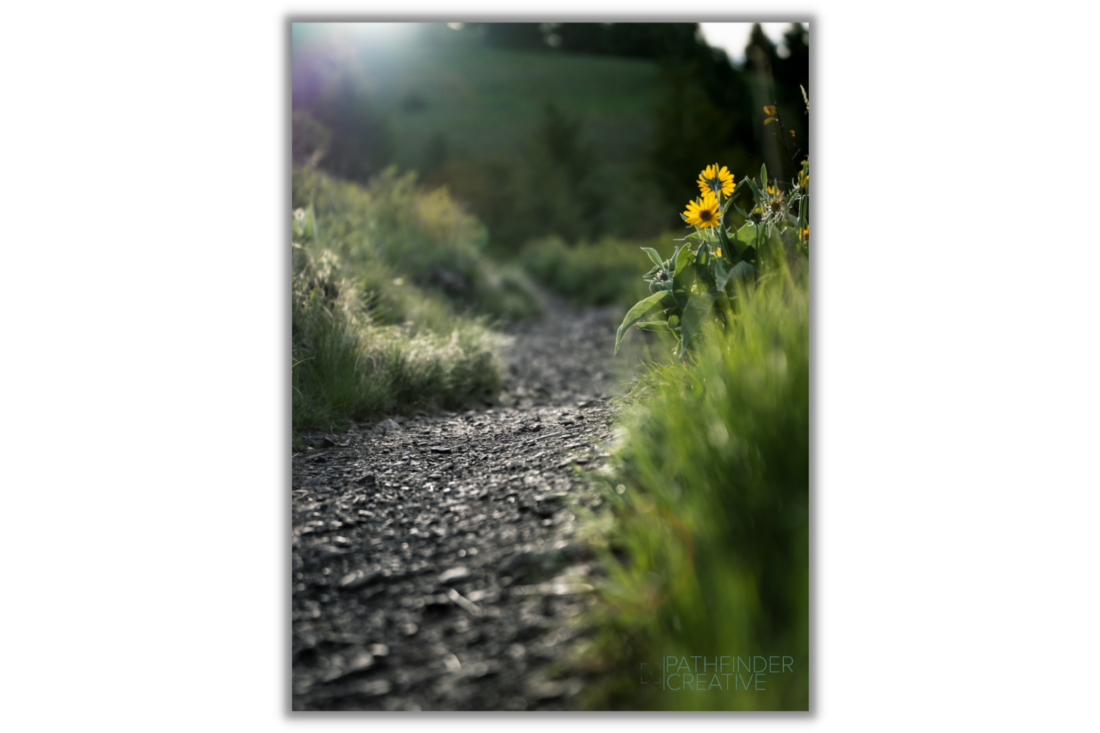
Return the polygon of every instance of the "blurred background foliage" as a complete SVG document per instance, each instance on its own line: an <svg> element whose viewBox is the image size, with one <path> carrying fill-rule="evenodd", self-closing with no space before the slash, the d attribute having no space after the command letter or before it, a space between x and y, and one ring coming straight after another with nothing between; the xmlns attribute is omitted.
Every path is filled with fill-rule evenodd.
<svg viewBox="0 0 1100 733"><path fill-rule="evenodd" d="M472 23L466 24L409 24L398 31L376 32L361 26L293 25L292 35L293 160L312 163L341 178L365 183L391 165L416 173L424 188L444 187L488 228L491 250L512 257L530 240L555 235L569 245L606 238L649 239L682 226L677 214L695 191L691 183L705 163L720 161L739 177L766 165L783 180L795 176L796 164L775 141L775 127L764 128L762 106L776 103L801 159L807 151L806 123L799 84L809 89L808 32L802 24L791 24L781 50L756 26L741 64L731 63L724 51L706 45L696 23Z"/></svg>

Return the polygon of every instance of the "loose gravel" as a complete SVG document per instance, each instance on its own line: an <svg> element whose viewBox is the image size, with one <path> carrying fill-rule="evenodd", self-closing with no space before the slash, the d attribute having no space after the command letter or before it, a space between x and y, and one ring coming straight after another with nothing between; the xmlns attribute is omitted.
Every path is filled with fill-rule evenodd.
<svg viewBox="0 0 1100 733"><path fill-rule="evenodd" d="M594 598L591 592L599 572L586 546L576 538L575 507L599 505L580 469L600 468L613 435L614 410L608 398L622 392L631 355L610 358L621 311L614 308L577 310L548 295L546 319L513 325L506 385L498 403L484 409L390 419L354 426L345 434L303 436L314 448L292 456L293 710L501 710L570 709L584 685L579 678L562 677L555 666L585 629L578 619Z"/></svg>

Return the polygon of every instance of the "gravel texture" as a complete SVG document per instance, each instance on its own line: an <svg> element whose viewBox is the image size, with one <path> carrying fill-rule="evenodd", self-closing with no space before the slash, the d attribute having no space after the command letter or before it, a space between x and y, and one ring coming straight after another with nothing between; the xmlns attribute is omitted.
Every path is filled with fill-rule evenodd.
<svg viewBox="0 0 1100 733"><path fill-rule="evenodd" d="M607 399L623 390L625 365L638 360L623 354L613 361L611 354L621 311L615 308L576 310L549 296L547 318L515 325L505 388L497 404L483 409L391 419L354 426L347 434L303 436L312 449L292 456L293 710L519 710L571 708L583 686L580 679L560 676L553 666L585 630L577 621L593 597L591 592L597 569L585 545L576 539L573 508L600 502L577 470L598 468L606 458L615 411Z"/></svg>

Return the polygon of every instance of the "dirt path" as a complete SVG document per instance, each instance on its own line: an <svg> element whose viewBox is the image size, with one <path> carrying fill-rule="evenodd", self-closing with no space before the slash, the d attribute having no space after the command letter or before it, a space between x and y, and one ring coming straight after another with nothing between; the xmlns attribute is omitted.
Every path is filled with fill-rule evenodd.
<svg viewBox="0 0 1100 733"><path fill-rule="evenodd" d="M599 501L576 475L575 466L596 467L606 458L603 447L610 440L613 411L606 398L620 392L626 358L610 357L620 311L610 308L577 311L558 299L547 298L548 317L512 327L511 361L501 405L483 410L417 417L359 427L293 459L293 709L300 710L568 709L583 685L577 679L550 679L547 666L561 657L580 630L575 620L591 599L588 575L594 571L585 547L574 538L576 519L569 506Z"/></svg>

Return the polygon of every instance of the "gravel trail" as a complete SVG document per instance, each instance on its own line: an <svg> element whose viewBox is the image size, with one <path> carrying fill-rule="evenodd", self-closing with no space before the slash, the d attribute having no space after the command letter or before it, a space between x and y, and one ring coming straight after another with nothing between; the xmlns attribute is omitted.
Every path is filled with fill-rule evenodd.
<svg viewBox="0 0 1100 733"><path fill-rule="evenodd" d="M583 630L576 622L591 598L592 557L575 536L575 517L569 507L599 502L575 468L595 469L606 459L614 415L607 398L622 392L625 365L638 360L611 354L621 310L612 308L578 310L548 295L546 318L509 327L512 342L506 384L498 404L486 409L412 417L356 426L344 435L306 437L317 446L292 458L293 508L292 706L294 710L480 710L569 709L583 686L579 679L554 678L551 668Z"/></svg>

